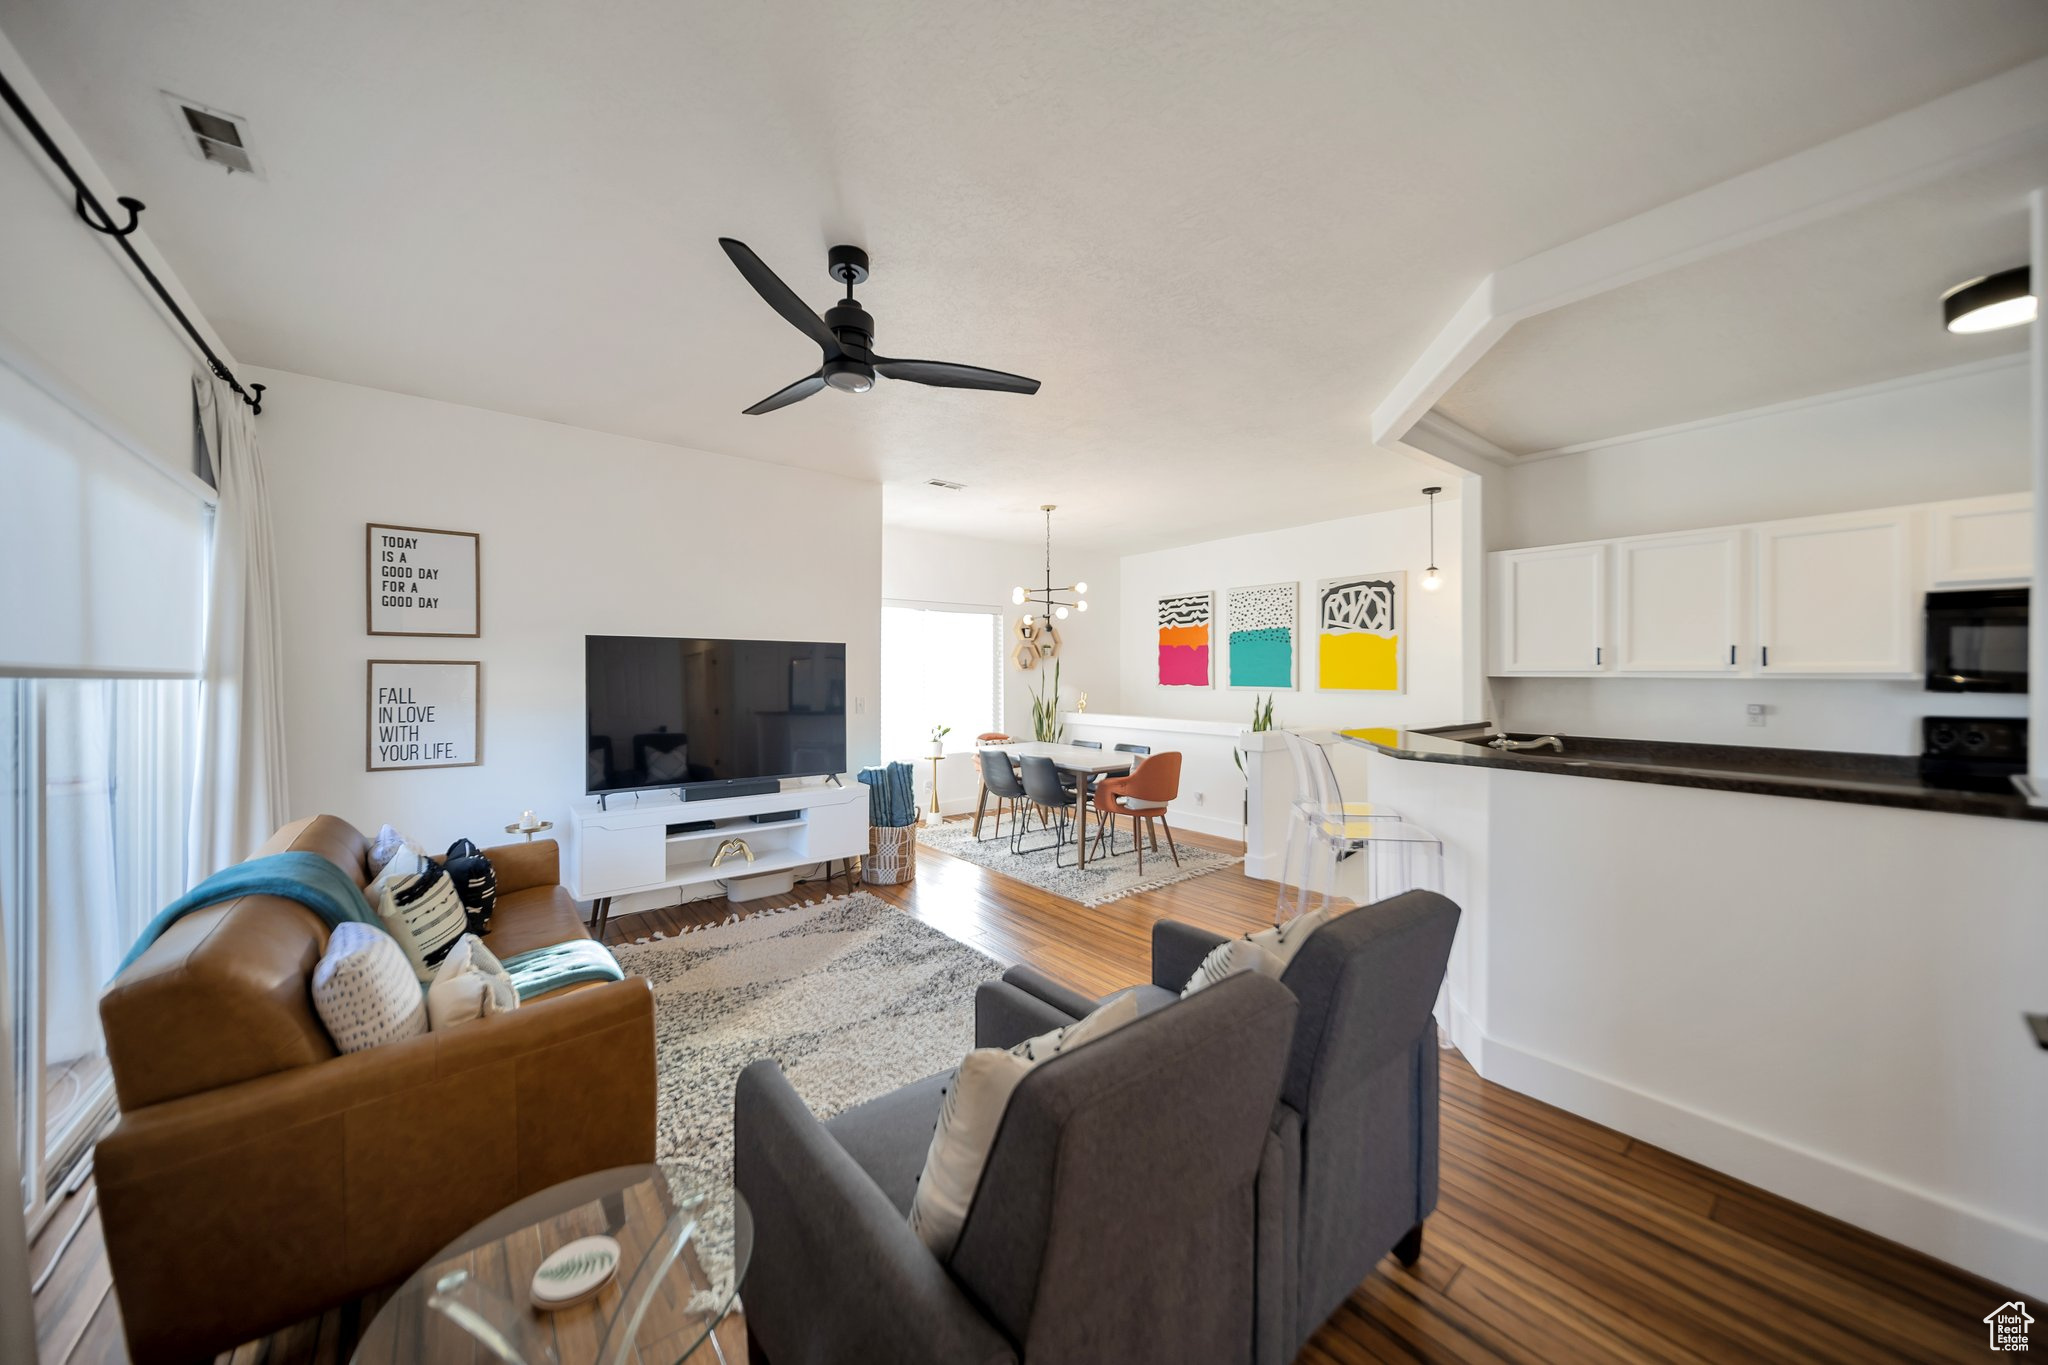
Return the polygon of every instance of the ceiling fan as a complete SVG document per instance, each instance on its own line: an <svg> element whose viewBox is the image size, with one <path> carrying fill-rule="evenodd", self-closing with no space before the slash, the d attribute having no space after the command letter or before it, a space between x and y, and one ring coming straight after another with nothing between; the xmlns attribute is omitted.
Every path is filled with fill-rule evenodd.
<svg viewBox="0 0 2048 1365"><path fill-rule="evenodd" d="M1037 380L995 370L946 362L882 357L873 352L873 319L854 299L853 287L869 278L868 256L860 248L844 245L831 247L828 258L830 276L845 286L845 297L819 317L744 242L720 237L720 244L743 276L776 312L820 346L823 358L820 369L744 410L749 416L768 413L808 397L828 385L843 392L862 393L872 389L876 375L933 386L1032 394L1041 387Z"/></svg>

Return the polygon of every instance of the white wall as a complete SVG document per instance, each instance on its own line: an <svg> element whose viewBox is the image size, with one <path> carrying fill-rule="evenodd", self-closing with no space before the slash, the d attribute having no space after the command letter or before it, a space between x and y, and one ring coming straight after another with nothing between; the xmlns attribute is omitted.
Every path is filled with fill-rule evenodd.
<svg viewBox="0 0 2048 1365"><path fill-rule="evenodd" d="M842 640L847 643L850 766L875 761L881 547L880 486L275 371L252 372L271 387L258 429L274 511L284 620L288 750L293 814L337 813L368 832L387 820L435 848L463 835L489 844L527 807L558 822L583 789L583 640L586 632ZM371 520L482 533L482 636L476 640L375 637L365 634L364 527ZM365 772L365 664L369 658L481 660L483 762L477 767L405 772Z"/></svg>
<svg viewBox="0 0 2048 1365"><path fill-rule="evenodd" d="M2002 364L1518 466L1487 480L1488 548L1505 549L1830 513L2025 490L2030 485L2026 372L2017 363ZM1497 719L1506 729L1645 739L1905 754L1920 752L1918 721L1922 715L2026 715L2025 697L1934 695L1909 682L1494 678ZM1745 707L1753 702L1771 708L1762 728L1749 726Z"/></svg>
<svg viewBox="0 0 2048 1365"><path fill-rule="evenodd" d="M1045 576L1043 543L999 542L890 526L882 533L882 598L892 601L985 607L1003 612L1006 633L1021 611L1009 602L1013 587L1042 588ZM1060 687L1063 707L1071 708L1085 692L1090 710L1113 711L1118 705L1119 565L1114 555L1096 548L1066 546L1059 538L1055 513L1052 567L1056 584L1086 582L1089 609L1061 623ZM1050 669L1027 672L1007 663L1003 671L1003 728L1013 736L1030 737L1033 693L1050 688ZM941 806L950 813L969 808L979 791L971 735L952 735L946 742L956 751L941 764ZM930 763L918 761L918 792L929 801Z"/></svg>
<svg viewBox="0 0 2048 1365"><path fill-rule="evenodd" d="M53 185L47 162L11 117L0 120L12 136L0 139L0 205L5 205L5 246L0 251L0 348L11 363L122 442L181 472L193 468L192 377L201 364L123 259L77 218L70 190ZM80 173L98 188L103 179L56 111L45 102L13 50L0 38L0 62ZM134 239L149 257L145 226ZM176 292L176 277L159 268Z"/></svg>
<svg viewBox="0 0 2048 1365"><path fill-rule="evenodd" d="M1285 728L1448 725L1480 718L1463 715L1459 507L1439 497L1436 515L1436 562L1447 577L1441 590L1426 593L1419 584L1429 556L1426 506L1359 516L1124 557L1122 563L1121 708L1132 714L1248 722L1257 692L1227 688L1227 650L1221 643L1226 589L1292 580L1301 584L1299 690L1277 693L1274 720ZM1407 682L1405 694L1325 692L1315 689L1314 588L1320 578L1387 570L1408 571ZM1217 595L1216 686L1206 689L1161 686L1157 683L1156 604L1160 597L1207 590Z"/></svg>

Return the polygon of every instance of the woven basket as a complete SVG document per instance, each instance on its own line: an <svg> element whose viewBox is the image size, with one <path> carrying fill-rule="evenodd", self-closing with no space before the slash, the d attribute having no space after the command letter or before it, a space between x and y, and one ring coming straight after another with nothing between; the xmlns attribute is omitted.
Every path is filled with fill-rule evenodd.
<svg viewBox="0 0 2048 1365"><path fill-rule="evenodd" d="M913 880L916 871L917 825L898 827L870 826L869 854L862 868L863 881L870 884L893 885Z"/></svg>

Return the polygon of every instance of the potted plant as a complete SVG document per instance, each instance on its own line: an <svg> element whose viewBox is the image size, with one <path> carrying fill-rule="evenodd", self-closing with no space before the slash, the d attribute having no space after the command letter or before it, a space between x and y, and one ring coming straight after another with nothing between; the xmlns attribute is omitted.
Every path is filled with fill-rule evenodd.
<svg viewBox="0 0 2048 1365"><path fill-rule="evenodd" d="M1063 735L1063 725L1059 718L1060 704L1060 664L1056 661L1048 698L1043 689L1033 694L1032 715L1034 738L1042 743L1058 743Z"/></svg>
<svg viewBox="0 0 2048 1365"><path fill-rule="evenodd" d="M944 757L943 741L944 737L950 733L951 727L944 725L936 725L931 729L930 740L930 756L934 758Z"/></svg>
<svg viewBox="0 0 2048 1365"><path fill-rule="evenodd" d="M1252 722L1250 729L1252 733L1265 733L1274 729L1274 698L1270 693L1262 705L1255 695ZM1240 774L1245 774L1245 753L1243 747L1233 746L1233 757ZM1244 823L1249 824L1249 789L1248 784L1243 799Z"/></svg>

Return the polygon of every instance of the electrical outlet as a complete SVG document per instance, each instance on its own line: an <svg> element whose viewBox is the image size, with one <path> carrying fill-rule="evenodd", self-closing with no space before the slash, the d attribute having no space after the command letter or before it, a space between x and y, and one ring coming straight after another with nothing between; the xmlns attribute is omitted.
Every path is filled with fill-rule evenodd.
<svg viewBox="0 0 2048 1365"><path fill-rule="evenodd" d="M1764 727L1767 723L1768 706L1760 704L1747 704L1746 709L1749 727Z"/></svg>
<svg viewBox="0 0 2048 1365"><path fill-rule="evenodd" d="M865 706L864 697L856 696L854 700L854 709L856 715L863 714Z"/></svg>
<svg viewBox="0 0 2048 1365"><path fill-rule="evenodd" d="M1198 791L1194 794L1195 798L1195 806L1200 807L1205 804L1206 796L1206 792Z"/></svg>

